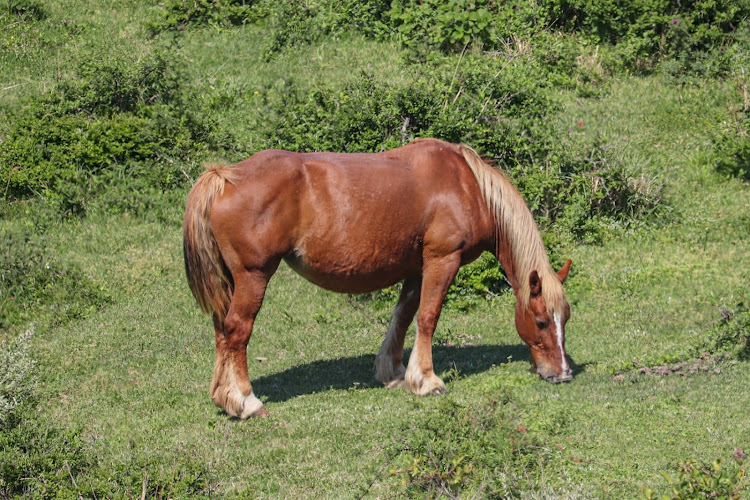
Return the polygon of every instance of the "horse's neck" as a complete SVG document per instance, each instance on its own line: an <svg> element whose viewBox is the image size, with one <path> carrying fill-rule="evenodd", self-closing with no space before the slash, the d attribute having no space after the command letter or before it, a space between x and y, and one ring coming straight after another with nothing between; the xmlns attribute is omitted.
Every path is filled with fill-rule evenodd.
<svg viewBox="0 0 750 500"><path fill-rule="evenodd" d="M506 238L500 237L503 235L497 235L494 251L496 257L501 264L505 273L507 279L516 293L519 291L520 285L517 274L517 268L512 249Z"/></svg>
<svg viewBox="0 0 750 500"><path fill-rule="evenodd" d="M516 295L522 302L526 302L530 293L529 280L531 271L537 271L540 276L547 278L554 273L549 264L548 258L541 237L528 209L523 204L524 215L528 215L526 222L523 226L515 225L508 227L504 224L500 224L496 227L495 248L495 254L503 267L507 278L513 288ZM509 234L508 231L519 231L519 233ZM506 222L511 218L505 218ZM516 216L520 215L516 212Z"/></svg>

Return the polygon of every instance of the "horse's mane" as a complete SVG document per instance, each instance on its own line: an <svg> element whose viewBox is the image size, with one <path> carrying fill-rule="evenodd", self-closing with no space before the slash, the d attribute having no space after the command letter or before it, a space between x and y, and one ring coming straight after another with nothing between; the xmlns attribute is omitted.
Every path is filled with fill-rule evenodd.
<svg viewBox="0 0 750 500"><path fill-rule="evenodd" d="M483 197L494 217L497 229L496 253L498 256L501 245L508 245L514 262L516 278L518 282L517 296L523 307L528 307L530 292L529 276L532 271L536 270L542 282L542 294L550 314L554 311L561 312L564 307L564 293L562 285L557 275L550 265L539 231L531 213L520 193L501 170L486 164L471 147L461 144L459 147L464 158L477 179Z"/></svg>

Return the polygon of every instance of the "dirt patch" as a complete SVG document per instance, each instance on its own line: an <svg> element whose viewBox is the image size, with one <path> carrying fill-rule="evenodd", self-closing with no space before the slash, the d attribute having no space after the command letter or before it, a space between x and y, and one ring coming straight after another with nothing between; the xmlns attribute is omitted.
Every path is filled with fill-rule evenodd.
<svg viewBox="0 0 750 500"><path fill-rule="evenodd" d="M652 377L659 377L676 376L681 377L699 374L717 375L722 372L722 366L732 365L737 363L730 354L725 354L713 357L708 353L703 353L698 359L685 361L672 364L666 364L647 367L636 368L631 370L615 372L613 378L619 381L625 380L625 374L631 374L644 375Z"/></svg>

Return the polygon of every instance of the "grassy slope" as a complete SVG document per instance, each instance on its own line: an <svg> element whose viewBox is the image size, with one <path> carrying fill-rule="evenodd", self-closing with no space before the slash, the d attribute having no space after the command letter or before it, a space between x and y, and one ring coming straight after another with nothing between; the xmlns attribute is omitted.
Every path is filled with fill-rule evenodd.
<svg viewBox="0 0 750 500"><path fill-rule="evenodd" d="M315 288L283 267L272 282L250 346L250 358L265 357L267 362L251 361L251 376L273 415L270 419L241 422L230 420L212 405L206 393L214 359L209 320L197 312L182 275L179 229L118 217L93 217L78 223L54 226L41 236L60 261L75 263L111 291L115 303L90 318L36 335L46 403L39 415L63 426L84 427L102 464L136 464L142 459L158 459L166 470L185 458L207 464L218 494L247 491L250 496L326 497L383 496L399 491L399 480L387 477L387 445L400 439L399 430L437 410L438 402L376 387L371 363L387 324L390 311ZM629 377L617 382L611 372L629 362L657 362L671 354L681 354L718 315L717 307L748 300L750 191L745 185L717 180L709 168L711 127L726 116L733 89L717 85L681 88L655 78L618 80L602 99L579 101L572 97L558 119L560 133L601 133L632 162L641 162L664 179L670 210L659 227L626 233L601 245L573 248L574 272L567 287L574 314L568 328L568 351L582 370L571 385L551 386L527 373L528 357L512 327L512 301L506 296L466 313L446 311L438 328L475 337L486 347L436 348L436 371L455 373L447 396L463 403L478 402L506 389L518 406L519 423L564 448L552 454L547 480L581 483L589 496L631 496L642 483L662 490L666 484L657 474L684 458L728 458L734 448L750 444L747 391L750 375L747 362L726 368L720 374L673 378ZM358 41L304 48L265 65L256 54L263 35L247 28L229 32L192 34L187 42L194 85L218 86L239 105L227 109L224 119L236 124L240 140L252 140L252 117L242 110L254 86L293 73L302 81L338 81L363 68L385 78L399 78L408 71L393 55L392 47ZM44 84L80 49L107 41L112 50L147 50L136 34L137 6L112 2L99 5L108 11L87 18L85 6L70 4L68 11L52 12L50 23L63 18L86 19L88 33L75 44L56 49L49 67L25 70L6 61L9 73L32 83L2 93L4 110ZM6 227L25 224L23 220L3 221Z"/></svg>

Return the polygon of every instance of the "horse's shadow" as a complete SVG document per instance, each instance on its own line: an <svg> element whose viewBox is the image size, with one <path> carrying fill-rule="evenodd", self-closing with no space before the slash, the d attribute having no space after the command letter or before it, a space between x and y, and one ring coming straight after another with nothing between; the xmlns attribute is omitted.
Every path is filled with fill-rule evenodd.
<svg viewBox="0 0 750 500"><path fill-rule="evenodd" d="M382 387L374 376L374 353L359 356L316 361L291 368L282 372L267 375L253 380L253 384L268 402L282 402L297 396L335 389ZM456 368L459 378L487 371L493 366L514 360L529 361L529 351L526 345L484 345L459 347L447 346L433 346L433 360L436 373ZM575 373L577 364L571 363ZM404 358L408 359L408 351Z"/></svg>

